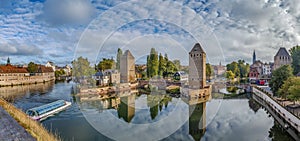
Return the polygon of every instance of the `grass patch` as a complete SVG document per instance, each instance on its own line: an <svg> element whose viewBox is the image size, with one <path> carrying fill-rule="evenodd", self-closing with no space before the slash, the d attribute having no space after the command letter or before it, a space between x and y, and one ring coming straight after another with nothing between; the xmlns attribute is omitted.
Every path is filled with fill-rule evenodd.
<svg viewBox="0 0 300 141"><path fill-rule="evenodd" d="M11 104L4 100L5 99L0 98L0 106L10 114L23 128L35 138L39 141L54 141L61 140L54 135L44 128L42 124L29 118L25 113Z"/></svg>

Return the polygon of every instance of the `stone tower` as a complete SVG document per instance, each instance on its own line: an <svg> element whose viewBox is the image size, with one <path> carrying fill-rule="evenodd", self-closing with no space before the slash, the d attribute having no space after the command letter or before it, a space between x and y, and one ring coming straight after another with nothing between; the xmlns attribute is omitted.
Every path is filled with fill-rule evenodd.
<svg viewBox="0 0 300 141"><path fill-rule="evenodd" d="M256 61L256 54L254 49L253 56L253 65Z"/></svg>
<svg viewBox="0 0 300 141"><path fill-rule="evenodd" d="M126 50L124 54L122 56L120 62L120 67L121 79L121 83L127 83L134 82L136 81L135 68L135 59L134 57L129 50Z"/></svg>
<svg viewBox="0 0 300 141"><path fill-rule="evenodd" d="M201 89L205 87L206 85L206 54L203 49L199 43L196 43L192 49L189 53L189 87L193 89Z"/></svg>
<svg viewBox="0 0 300 141"><path fill-rule="evenodd" d="M286 49L287 48L282 47L278 50L277 54L274 57L274 63L273 70L274 70L284 65L291 65L292 61L292 59L290 55Z"/></svg>

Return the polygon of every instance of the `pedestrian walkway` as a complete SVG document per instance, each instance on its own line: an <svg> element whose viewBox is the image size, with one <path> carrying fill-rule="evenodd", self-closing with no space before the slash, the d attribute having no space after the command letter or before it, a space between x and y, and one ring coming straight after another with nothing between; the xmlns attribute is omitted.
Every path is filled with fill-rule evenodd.
<svg viewBox="0 0 300 141"><path fill-rule="evenodd" d="M17 121L14 119L0 106L0 140L7 141L35 141L35 139L27 132L26 131L23 127L19 125Z"/></svg>

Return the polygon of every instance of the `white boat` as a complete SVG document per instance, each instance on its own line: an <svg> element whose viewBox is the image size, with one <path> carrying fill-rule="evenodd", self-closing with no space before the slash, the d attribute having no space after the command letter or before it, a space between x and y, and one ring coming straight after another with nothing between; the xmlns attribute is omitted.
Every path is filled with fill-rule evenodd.
<svg viewBox="0 0 300 141"><path fill-rule="evenodd" d="M65 109L71 105L71 102L66 101L62 100L57 100L57 101L47 104L37 107L27 110L26 113L29 117L35 120L36 120L40 121L45 119L50 116L54 115L54 114L64 110Z"/></svg>

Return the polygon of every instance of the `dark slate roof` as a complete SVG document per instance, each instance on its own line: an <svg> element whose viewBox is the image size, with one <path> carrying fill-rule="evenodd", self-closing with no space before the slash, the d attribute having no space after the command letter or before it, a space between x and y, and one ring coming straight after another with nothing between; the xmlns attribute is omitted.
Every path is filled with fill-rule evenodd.
<svg viewBox="0 0 300 141"><path fill-rule="evenodd" d="M134 58L134 57L129 50L126 50L124 54L122 55L124 56L128 58L128 57L133 58Z"/></svg>
<svg viewBox="0 0 300 141"><path fill-rule="evenodd" d="M281 47L278 51L276 55L274 56L290 56L287 50L285 49L287 48Z"/></svg>
<svg viewBox="0 0 300 141"><path fill-rule="evenodd" d="M300 72L297 74L295 75L298 77L300 77Z"/></svg>
<svg viewBox="0 0 300 141"><path fill-rule="evenodd" d="M103 72L99 71L100 72L96 72L95 76L104 76Z"/></svg>
<svg viewBox="0 0 300 141"><path fill-rule="evenodd" d="M196 43L192 49L191 52L195 51L199 51L204 52L203 48L202 47L199 43Z"/></svg>

